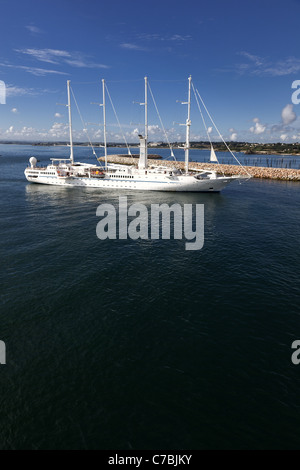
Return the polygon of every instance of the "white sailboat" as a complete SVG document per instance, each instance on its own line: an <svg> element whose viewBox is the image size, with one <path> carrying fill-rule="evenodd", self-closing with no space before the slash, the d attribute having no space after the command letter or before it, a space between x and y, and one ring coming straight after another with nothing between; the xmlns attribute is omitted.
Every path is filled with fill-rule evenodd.
<svg viewBox="0 0 300 470"><path fill-rule="evenodd" d="M214 149L212 143L211 145L210 158L210 162L219 163Z"/></svg>
<svg viewBox="0 0 300 470"><path fill-rule="evenodd" d="M30 165L25 170L25 177L29 182L70 187L90 187L94 188L151 191L210 192L219 192L233 181L243 178L239 176L223 176L212 170L203 170L191 172L189 168L190 133L191 120L190 116L191 110L191 76L188 80L188 99L186 103L188 107L188 116L185 124L186 128L185 157L185 171L183 172L175 167L148 164L148 127L147 108L148 104L147 93L148 88L147 77L145 77L145 103L141 103L145 106L145 129L144 136L140 135L140 152L138 165L128 165L108 164L107 157L106 130L105 97L105 81L102 79L103 95L103 100L104 134L105 166L76 162L74 160L72 129L71 100L70 93L70 81L67 81L68 111L69 116L70 158L51 158L51 163L44 167L38 166L36 157L31 157L29 161ZM217 159L214 151L212 148L213 158Z"/></svg>

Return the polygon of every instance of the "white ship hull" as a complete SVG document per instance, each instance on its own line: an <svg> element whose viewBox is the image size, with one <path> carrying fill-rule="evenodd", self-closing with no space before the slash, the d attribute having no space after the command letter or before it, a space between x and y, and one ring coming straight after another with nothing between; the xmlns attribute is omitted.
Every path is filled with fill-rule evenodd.
<svg viewBox="0 0 300 470"><path fill-rule="evenodd" d="M164 177L161 175L157 176L151 175L141 175L128 178L124 175L110 175L102 178L92 177L77 177L69 176L65 177L44 175L45 171L38 171L33 175L29 168L25 170L26 179L30 182L35 183L68 187L83 187L107 189L138 190L136 191L157 191L180 192L218 192L225 188L228 184L237 179L236 177L221 177L198 179L192 175L184 175Z"/></svg>

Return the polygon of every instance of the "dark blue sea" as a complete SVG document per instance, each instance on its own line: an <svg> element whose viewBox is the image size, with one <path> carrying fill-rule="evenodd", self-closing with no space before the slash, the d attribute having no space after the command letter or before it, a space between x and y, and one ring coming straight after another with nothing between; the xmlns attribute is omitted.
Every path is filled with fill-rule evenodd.
<svg viewBox="0 0 300 470"><path fill-rule="evenodd" d="M234 183L219 194L188 194L149 192L126 192L128 203L141 202L148 207L153 203L205 204L205 243L200 251L185 251L183 240L99 240L96 235L96 209L100 203L109 203L117 207L121 193L96 189L70 188L28 184L23 173L31 154L37 156L41 162L48 162L49 158L67 154L67 148L0 145L1 270L0 275L0 339L6 343L6 365L0 364L0 396L1 410L0 449L177 449L300 449L300 367L291 362L293 341L300 339L300 226L299 221L300 183L252 179L244 184ZM92 153L86 148L75 148L75 156L86 158ZM201 159L194 150L191 159Z"/></svg>

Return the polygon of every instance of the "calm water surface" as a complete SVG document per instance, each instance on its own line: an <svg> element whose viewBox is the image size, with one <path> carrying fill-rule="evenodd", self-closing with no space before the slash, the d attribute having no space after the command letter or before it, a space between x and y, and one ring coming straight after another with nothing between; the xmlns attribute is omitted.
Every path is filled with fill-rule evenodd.
<svg viewBox="0 0 300 470"><path fill-rule="evenodd" d="M205 244L201 251L185 251L182 240L99 240L96 236L96 207L104 201L117 206L120 193L90 189L33 185L26 182L23 172L30 155L37 155L41 161L48 161L49 156L67 155L67 149L2 145L0 149L0 203L1 225L0 251L1 257L0 286L1 295L0 336L7 346L7 365L0 365L0 391L1 409L0 448L6 449L187 449L300 448L300 367L291 363L291 342L300 338L299 283L300 274L299 223L300 183L252 180L245 184L232 184L220 194L175 194L140 192L126 192L129 202L205 204ZM76 149L76 153L90 154L87 149Z"/></svg>

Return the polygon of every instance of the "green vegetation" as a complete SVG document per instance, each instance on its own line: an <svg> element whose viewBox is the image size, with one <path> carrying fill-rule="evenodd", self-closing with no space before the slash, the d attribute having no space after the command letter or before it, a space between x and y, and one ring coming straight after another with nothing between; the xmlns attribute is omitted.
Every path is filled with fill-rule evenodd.
<svg viewBox="0 0 300 470"><path fill-rule="evenodd" d="M236 142L226 142L232 151L237 152L243 152L250 155L257 154L280 154L285 155L292 154L300 154L300 143L258 143ZM210 142L191 142L191 148L210 149ZM213 142L214 149L217 151L227 151L227 149L222 142Z"/></svg>
<svg viewBox="0 0 300 470"><path fill-rule="evenodd" d="M294 143L259 143L237 142L232 141L227 143L231 150L235 152L242 152L248 155L263 154L269 154L292 155L300 154L300 142ZM38 146L67 146L68 142L63 141L59 142L43 142L9 141L0 141L3 144L19 144ZM210 149L210 143L207 141L192 141L189 146L193 149ZM227 149L223 142L213 142L214 149L217 151L227 151ZM149 148L167 148L168 144L163 142L155 143L149 142ZM110 143L107 147L122 148L125 145L118 143ZM173 142L171 144L173 148L181 147L185 146L183 142ZM89 142L76 142L73 146L89 146ZM92 144L96 147L103 146L102 142L96 142ZM138 147L137 142L128 144L131 148Z"/></svg>

